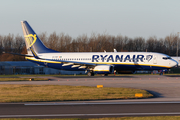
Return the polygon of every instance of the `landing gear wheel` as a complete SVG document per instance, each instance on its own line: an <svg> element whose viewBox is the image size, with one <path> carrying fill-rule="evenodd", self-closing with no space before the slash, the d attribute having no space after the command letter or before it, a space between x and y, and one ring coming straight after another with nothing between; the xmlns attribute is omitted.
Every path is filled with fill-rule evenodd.
<svg viewBox="0 0 180 120"><path fill-rule="evenodd" d="M90 76L94 76L94 73L92 72L88 72L87 75Z"/></svg>
<svg viewBox="0 0 180 120"><path fill-rule="evenodd" d="M90 76L91 76L91 72L88 72L87 75Z"/></svg>

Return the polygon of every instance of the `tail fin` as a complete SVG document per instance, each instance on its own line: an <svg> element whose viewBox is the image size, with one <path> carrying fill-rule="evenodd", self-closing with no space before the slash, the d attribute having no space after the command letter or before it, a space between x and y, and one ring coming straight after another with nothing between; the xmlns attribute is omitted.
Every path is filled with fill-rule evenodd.
<svg viewBox="0 0 180 120"><path fill-rule="evenodd" d="M21 23L22 27L25 40L27 50L28 54L35 55L39 53L47 53L58 52L53 50L52 50L46 47L42 42L37 35L33 30L30 25L29 25L27 21L21 21Z"/></svg>

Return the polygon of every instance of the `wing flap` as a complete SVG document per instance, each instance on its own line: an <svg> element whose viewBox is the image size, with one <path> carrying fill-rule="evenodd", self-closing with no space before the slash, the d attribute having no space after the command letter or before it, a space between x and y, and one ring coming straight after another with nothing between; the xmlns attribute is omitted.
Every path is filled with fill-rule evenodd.
<svg viewBox="0 0 180 120"><path fill-rule="evenodd" d="M83 62L71 61L55 60L49 59L44 59L48 61L59 62L63 63L62 67L63 66L73 65L73 67L84 66L89 67L93 66L92 67L96 66L96 64L87 62Z"/></svg>

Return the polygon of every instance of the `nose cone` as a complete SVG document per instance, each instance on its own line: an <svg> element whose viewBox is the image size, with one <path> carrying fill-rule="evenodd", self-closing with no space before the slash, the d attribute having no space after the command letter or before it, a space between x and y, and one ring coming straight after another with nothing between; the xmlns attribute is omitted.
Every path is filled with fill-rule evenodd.
<svg viewBox="0 0 180 120"><path fill-rule="evenodd" d="M172 59L171 60L171 67L177 67L178 66L178 62L176 60Z"/></svg>

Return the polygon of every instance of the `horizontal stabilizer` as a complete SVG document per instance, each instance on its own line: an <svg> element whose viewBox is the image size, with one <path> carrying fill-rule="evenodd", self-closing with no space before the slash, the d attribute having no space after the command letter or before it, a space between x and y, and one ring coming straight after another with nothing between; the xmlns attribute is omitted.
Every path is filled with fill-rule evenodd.
<svg viewBox="0 0 180 120"><path fill-rule="evenodd" d="M29 57L33 57L33 55L24 54L14 53L4 52L2 53L6 53L16 55Z"/></svg>

